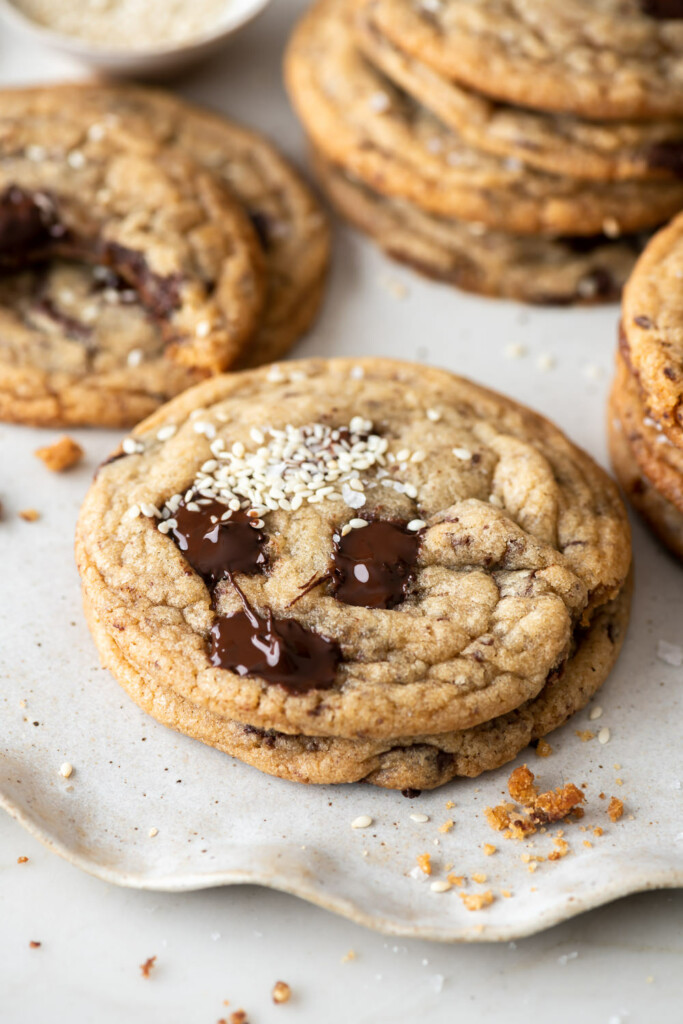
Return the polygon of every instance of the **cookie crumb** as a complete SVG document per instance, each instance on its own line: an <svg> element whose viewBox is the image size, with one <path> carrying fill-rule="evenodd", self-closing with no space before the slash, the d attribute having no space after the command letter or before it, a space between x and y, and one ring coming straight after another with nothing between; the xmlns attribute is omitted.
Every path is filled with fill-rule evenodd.
<svg viewBox="0 0 683 1024"><path fill-rule="evenodd" d="M248 1024L247 1013L243 1009L239 1009L232 1012L229 1019L230 1024Z"/></svg>
<svg viewBox="0 0 683 1024"><path fill-rule="evenodd" d="M429 876L432 872L431 857L429 853L424 853L417 856L416 860L418 866L423 873Z"/></svg>
<svg viewBox="0 0 683 1024"><path fill-rule="evenodd" d="M341 963L347 963L352 961L356 959L357 955L355 951L351 948L341 959Z"/></svg>
<svg viewBox="0 0 683 1024"><path fill-rule="evenodd" d="M59 772L62 777L68 778L72 775L73 771L73 766L68 762L64 762L60 767Z"/></svg>
<svg viewBox="0 0 683 1024"><path fill-rule="evenodd" d="M593 834L597 837L603 836L604 832L604 831L602 827L598 826L596 826L593 830Z"/></svg>
<svg viewBox="0 0 683 1024"><path fill-rule="evenodd" d="M140 965L140 969L143 977L145 978L149 978L152 970L154 968L157 957L153 956L148 958L144 963Z"/></svg>
<svg viewBox="0 0 683 1024"><path fill-rule="evenodd" d="M543 739L539 739L536 749L536 756L542 758L549 757L552 753L552 748L548 742Z"/></svg>
<svg viewBox="0 0 683 1024"><path fill-rule="evenodd" d="M607 812L609 817L612 822L616 822L622 817L624 808L623 801L615 797L612 797L608 806Z"/></svg>
<svg viewBox="0 0 683 1024"><path fill-rule="evenodd" d="M470 894L464 893L458 893L468 911L478 911L487 907L493 903L495 898L491 890L485 891L487 892Z"/></svg>
<svg viewBox="0 0 683 1024"><path fill-rule="evenodd" d="M34 940L30 940L29 945L30 949L36 949L41 947L42 943L39 941Z"/></svg>
<svg viewBox="0 0 683 1024"><path fill-rule="evenodd" d="M484 843L482 848L485 855L487 856L491 856L495 853L497 849L495 845L488 843Z"/></svg>
<svg viewBox="0 0 683 1024"><path fill-rule="evenodd" d="M155 827L151 827L148 832L148 836L149 838L153 838L157 836L159 830Z"/></svg>
<svg viewBox="0 0 683 1024"><path fill-rule="evenodd" d="M484 884L487 880L487 874L482 872L478 872L471 875L472 879L475 883L480 884Z"/></svg>
<svg viewBox="0 0 683 1024"><path fill-rule="evenodd" d="M272 999L275 1004L283 1004L288 1002L291 997L291 988L285 981L277 981L274 986L272 992Z"/></svg>
<svg viewBox="0 0 683 1024"><path fill-rule="evenodd" d="M27 509L19 511L19 516L25 521L29 522L33 522L37 521L40 517L40 513L36 510L32 508Z"/></svg>
<svg viewBox="0 0 683 1024"><path fill-rule="evenodd" d="M455 823L453 819L449 819L441 825L438 829L439 832L445 834L449 832L453 829Z"/></svg>
<svg viewBox="0 0 683 1024"><path fill-rule="evenodd" d="M462 887L465 882L465 876L458 876L454 874L450 873L447 876L448 881L454 886L458 887Z"/></svg>
<svg viewBox="0 0 683 1024"><path fill-rule="evenodd" d="M575 730L575 734L580 738L581 742L588 742L594 739L596 734L591 730Z"/></svg>
<svg viewBox="0 0 683 1024"><path fill-rule="evenodd" d="M52 444L38 449L34 453L51 472L62 472L74 466L83 458L84 450L78 443L68 436L64 435Z"/></svg>
<svg viewBox="0 0 683 1024"><path fill-rule="evenodd" d="M21 856L17 858L17 864L23 864L28 862L29 858L26 856Z"/></svg>
<svg viewBox="0 0 683 1024"><path fill-rule="evenodd" d="M501 890L501 894L503 898L507 899L512 898L512 894L509 890L505 889L506 890Z"/></svg>

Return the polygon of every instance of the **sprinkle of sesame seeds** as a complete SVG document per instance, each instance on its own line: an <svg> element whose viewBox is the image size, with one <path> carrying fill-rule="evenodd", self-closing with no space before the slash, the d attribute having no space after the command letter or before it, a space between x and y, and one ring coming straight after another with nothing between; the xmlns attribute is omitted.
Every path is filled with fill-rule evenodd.
<svg viewBox="0 0 683 1024"><path fill-rule="evenodd" d="M603 710L601 706L597 705L590 710L589 717L591 721L599 719L603 715Z"/></svg>
<svg viewBox="0 0 683 1024"><path fill-rule="evenodd" d="M598 733L598 742L604 745L608 743L610 739L611 735L609 727L603 727Z"/></svg>
<svg viewBox="0 0 683 1024"><path fill-rule="evenodd" d="M429 821L429 816L423 813L410 813L410 819L415 822L420 823L425 823Z"/></svg>
<svg viewBox="0 0 683 1024"><path fill-rule="evenodd" d="M489 505L495 505L496 508L503 508L503 501L499 498L497 494L492 494L489 498Z"/></svg>
<svg viewBox="0 0 683 1024"><path fill-rule="evenodd" d="M424 520L418 519L414 519L407 524L407 529L412 532L417 532L425 528L427 524Z"/></svg>
<svg viewBox="0 0 683 1024"><path fill-rule="evenodd" d="M144 447L140 441L132 437L125 437L121 446L123 451L128 455L140 453L144 450Z"/></svg>
<svg viewBox="0 0 683 1024"><path fill-rule="evenodd" d="M448 880L442 879L436 880L430 884L430 891L437 893L444 893L450 890L452 887L451 883Z"/></svg>
<svg viewBox="0 0 683 1024"><path fill-rule="evenodd" d="M273 383L281 383L287 380L285 376L277 365L275 365L268 371L266 379L270 382Z"/></svg>
<svg viewBox="0 0 683 1024"><path fill-rule="evenodd" d="M69 778L73 772L73 766L68 762L64 762L60 767L59 771L61 776L65 778Z"/></svg>
<svg viewBox="0 0 683 1024"><path fill-rule="evenodd" d="M356 379L363 379L365 374L364 368L361 366L355 366L351 369L350 374L351 378Z"/></svg>
<svg viewBox="0 0 683 1024"><path fill-rule="evenodd" d="M363 829L369 827L373 824L373 819L368 815L360 815L355 818L351 823L351 829Z"/></svg>

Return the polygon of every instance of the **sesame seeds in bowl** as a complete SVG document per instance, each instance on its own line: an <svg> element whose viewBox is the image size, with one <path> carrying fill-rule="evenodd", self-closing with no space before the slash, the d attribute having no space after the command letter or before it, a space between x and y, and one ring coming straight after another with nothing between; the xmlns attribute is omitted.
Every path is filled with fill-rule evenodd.
<svg viewBox="0 0 683 1024"><path fill-rule="evenodd" d="M71 0L56 4L51 0L0 0L0 13L10 25L37 38L40 42L97 70L121 77L164 77L196 63L220 49L234 35L265 10L271 0L123 0L115 6L103 0L85 5Z"/></svg>

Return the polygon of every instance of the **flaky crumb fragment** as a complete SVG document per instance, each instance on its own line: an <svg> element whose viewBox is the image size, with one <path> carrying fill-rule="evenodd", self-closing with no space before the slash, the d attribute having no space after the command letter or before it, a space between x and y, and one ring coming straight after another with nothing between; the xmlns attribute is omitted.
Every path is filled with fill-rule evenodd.
<svg viewBox="0 0 683 1024"><path fill-rule="evenodd" d="M607 812L609 817L612 822L615 822L622 817L624 808L623 801L615 797L612 797L608 806Z"/></svg>
<svg viewBox="0 0 683 1024"><path fill-rule="evenodd" d="M355 951L351 948L341 959L341 963L347 963L355 960L357 955Z"/></svg>
<svg viewBox="0 0 683 1024"><path fill-rule="evenodd" d="M153 956L148 958L144 963L140 965L140 969L143 977L145 978L149 978L152 970L154 968L157 957Z"/></svg>
<svg viewBox="0 0 683 1024"><path fill-rule="evenodd" d="M487 881L487 874L482 872L472 873L472 879L475 883L482 884Z"/></svg>
<svg viewBox="0 0 683 1024"><path fill-rule="evenodd" d="M287 1003L291 997L291 990L289 985L283 981L277 981L274 986L272 992L272 999L275 1004L280 1004Z"/></svg>
<svg viewBox="0 0 683 1024"><path fill-rule="evenodd" d="M534 775L525 764L512 772L508 780L508 790L513 800L526 806L532 804L537 795L537 789L534 785Z"/></svg>
<svg viewBox="0 0 683 1024"><path fill-rule="evenodd" d="M37 510L32 508L28 508L20 511L19 515L24 521L29 522L35 522L40 518L40 514Z"/></svg>
<svg viewBox="0 0 683 1024"><path fill-rule="evenodd" d="M595 733L591 730L575 730L576 735L579 737L582 742L589 742L595 738Z"/></svg>
<svg viewBox="0 0 683 1024"><path fill-rule="evenodd" d="M29 858L26 856L21 856L17 858L17 863L19 864L23 864L28 862Z"/></svg>
<svg viewBox="0 0 683 1024"><path fill-rule="evenodd" d="M429 853L424 853L417 856L416 860L418 866L423 873L429 876L432 872L431 857Z"/></svg>
<svg viewBox="0 0 683 1024"><path fill-rule="evenodd" d="M454 826L455 822L451 819L449 819L440 826L439 825L438 831L445 834L451 831Z"/></svg>
<svg viewBox="0 0 683 1024"><path fill-rule="evenodd" d="M473 894L461 893L458 894L462 900L467 910L472 911L478 911L487 907L493 903L495 898L492 890L487 890L486 892Z"/></svg>
<svg viewBox="0 0 683 1024"><path fill-rule="evenodd" d="M230 1024L248 1024L247 1012L242 1009L239 1009L232 1012L229 1019Z"/></svg>
<svg viewBox="0 0 683 1024"><path fill-rule="evenodd" d="M517 811L514 805L508 803L486 808L485 813L490 827L497 831L502 831L505 838L522 839L535 833L539 827L554 822L564 820L571 812L577 818L583 815L583 809L579 806L585 799L583 792L571 782L557 789L539 794L534 781L535 777L525 764L513 771L508 780L508 789L513 799L524 807L524 812Z"/></svg>
<svg viewBox="0 0 683 1024"><path fill-rule="evenodd" d="M482 848L485 855L488 856L492 856L496 851L496 846L492 844L488 843L484 843Z"/></svg>
<svg viewBox="0 0 683 1024"><path fill-rule="evenodd" d="M544 739L540 739L536 747L536 756L543 758L550 756L552 753L552 748L548 742Z"/></svg>
<svg viewBox="0 0 683 1024"><path fill-rule="evenodd" d="M39 448L34 453L45 465L51 472L62 472L76 465L82 458L84 454L83 448L71 438L65 435L50 445Z"/></svg>

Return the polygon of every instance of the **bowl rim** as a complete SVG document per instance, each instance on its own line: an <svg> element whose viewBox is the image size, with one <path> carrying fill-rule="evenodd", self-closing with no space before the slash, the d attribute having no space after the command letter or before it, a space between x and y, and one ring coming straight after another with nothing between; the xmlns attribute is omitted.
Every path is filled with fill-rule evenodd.
<svg viewBox="0 0 683 1024"><path fill-rule="evenodd" d="M78 37L57 31L35 21L17 7L13 0L0 0L0 12L19 29L33 34L47 45L56 47L81 58L90 58L100 62L117 61L128 58L132 60L159 59L178 55L202 48L228 37L246 25L265 10L272 0L246 0L247 7L231 21L224 16L218 26L187 41L148 49L119 47L109 48L90 43ZM225 0L227 14L232 0Z"/></svg>

